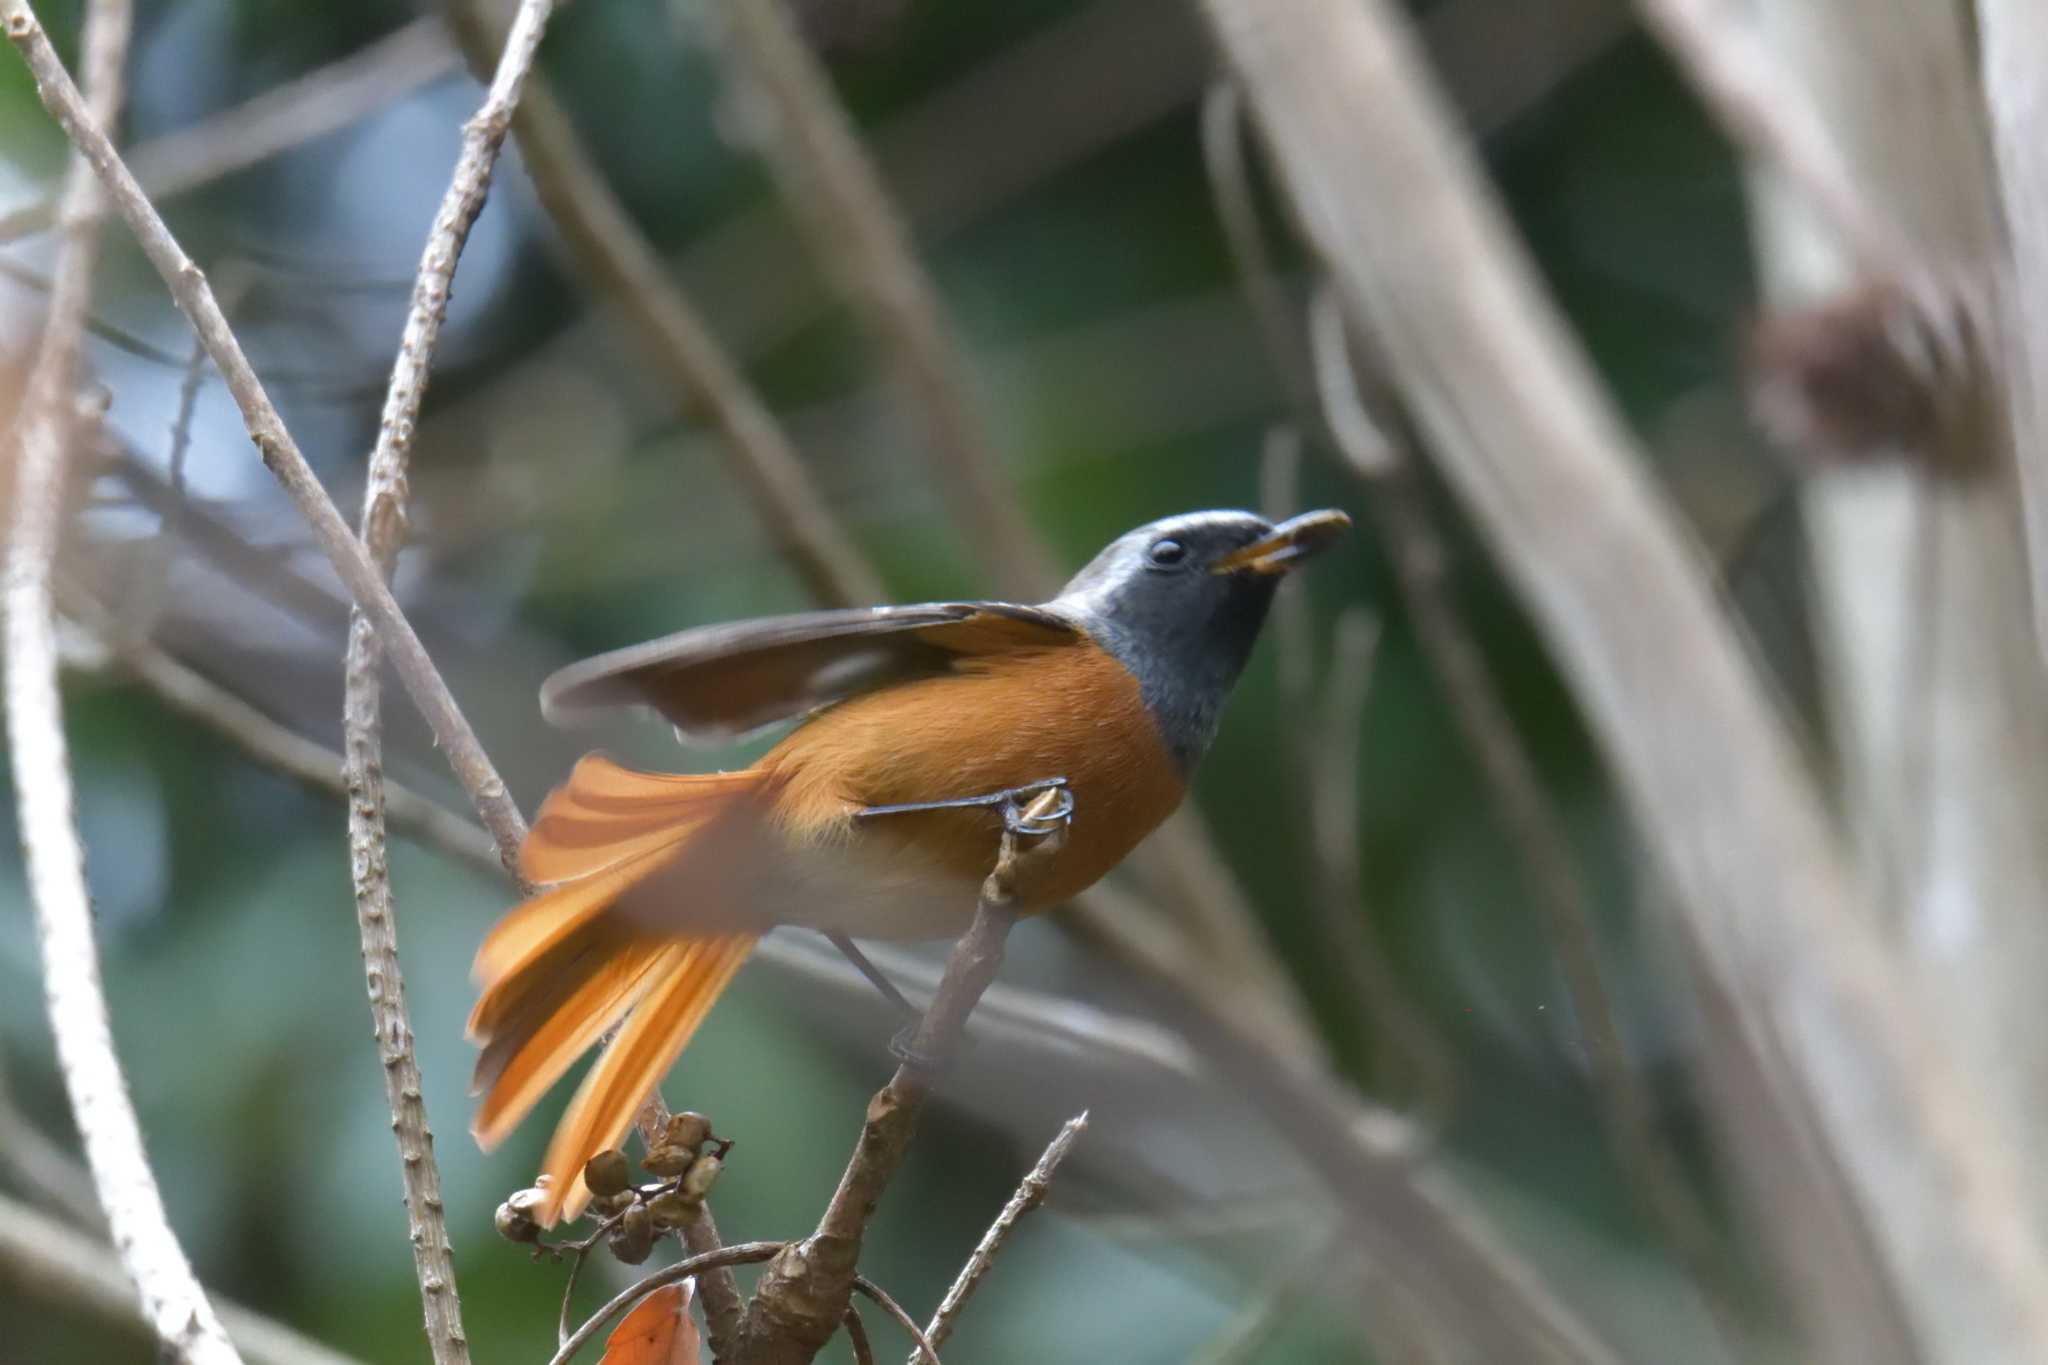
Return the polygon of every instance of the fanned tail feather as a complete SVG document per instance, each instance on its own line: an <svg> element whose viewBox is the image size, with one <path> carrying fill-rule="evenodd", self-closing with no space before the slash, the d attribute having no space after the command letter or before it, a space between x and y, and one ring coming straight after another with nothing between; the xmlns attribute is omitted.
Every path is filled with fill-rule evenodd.
<svg viewBox="0 0 2048 1365"><path fill-rule="evenodd" d="M591 1154L619 1143L639 1106L680 1052L755 943L757 934L669 935L612 910L623 897L658 874L678 873L677 886L691 885L687 860L713 822L758 792L764 780L759 772L682 776L633 772L594 754L579 762L568 783L546 801L521 852L521 870L535 882L558 883L513 909L491 930L477 954L474 971L482 990L469 1022L470 1035L482 1044L472 1088L483 1097L471 1129L486 1150L501 1141L587 1048L624 1018L620 1033L579 1089L547 1152L550 1198L535 1214L544 1225L579 1212L588 1200L580 1169Z"/></svg>
<svg viewBox="0 0 2048 1365"><path fill-rule="evenodd" d="M556 1131L541 1166L548 1178L547 1198L534 1215L543 1225L580 1214L590 1197L581 1172L591 1154L617 1146L647 1098L687 1044L708 1011L750 953L759 936L748 934L705 939L669 947L659 979L649 987L616 1037L579 1088Z"/></svg>

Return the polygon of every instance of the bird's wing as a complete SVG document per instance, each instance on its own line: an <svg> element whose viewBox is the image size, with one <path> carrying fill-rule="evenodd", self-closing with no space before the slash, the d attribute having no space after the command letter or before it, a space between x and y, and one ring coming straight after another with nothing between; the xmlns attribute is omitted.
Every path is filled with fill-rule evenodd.
<svg viewBox="0 0 2048 1365"><path fill-rule="evenodd" d="M959 602L824 611L702 627L594 657L560 669L542 684L541 710L552 723L572 723L600 710L645 705L667 718L686 740L724 740L847 697L910 678L947 672L959 658L1075 644L1082 636L1074 624L1047 610L1003 603Z"/></svg>

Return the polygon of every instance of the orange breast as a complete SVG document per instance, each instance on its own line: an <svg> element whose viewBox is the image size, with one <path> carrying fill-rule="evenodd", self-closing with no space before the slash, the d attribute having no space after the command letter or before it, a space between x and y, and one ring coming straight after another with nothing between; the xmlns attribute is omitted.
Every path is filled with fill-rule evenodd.
<svg viewBox="0 0 2048 1365"><path fill-rule="evenodd" d="M974 884L987 875L999 850L1000 820L992 811L953 811L892 815L855 823L854 810L977 795L1058 776L1068 779L1076 803L1066 842L1054 856L1031 860L1018 887L1018 902L1029 911L1057 904L1097 881L1179 805L1184 785L1129 672L1093 643L1000 654L965 662L958 673L905 683L835 705L799 727L760 762L781 785L777 816L802 842L859 842L860 853L927 863Z"/></svg>

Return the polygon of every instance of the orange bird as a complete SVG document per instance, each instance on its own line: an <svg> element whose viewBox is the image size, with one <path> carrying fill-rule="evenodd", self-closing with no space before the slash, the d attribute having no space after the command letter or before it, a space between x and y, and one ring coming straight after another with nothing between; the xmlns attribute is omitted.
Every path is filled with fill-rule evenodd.
<svg viewBox="0 0 2048 1365"><path fill-rule="evenodd" d="M1164 519L1123 535L1043 606L964 602L829 611L702 628L565 667L542 685L542 711L553 721L617 706L652 707L686 740L732 736L800 715L800 724L749 769L691 776L633 771L591 753L546 800L521 852L521 873L546 889L508 913L488 934L474 963L481 990L468 1030L481 1047L473 1087L483 1097L471 1130L486 1150L501 1141L572 1063L610 1028L624 1024L574 1096L544 1158L548 1194L536 1221L576 1216L588 1201L581 1168L590 1155L614 1146L764 932L788 924L854 937L932 938L964 931L997 852L1003 825L1034 792L1065 789L1067 838L1021 866L1014 903L1025 912L1059 904L1100 879L1178 806L1285 573L1349 528L1343 512L1311 512L1276 526L1250 513L1214 511Z"/></svg>

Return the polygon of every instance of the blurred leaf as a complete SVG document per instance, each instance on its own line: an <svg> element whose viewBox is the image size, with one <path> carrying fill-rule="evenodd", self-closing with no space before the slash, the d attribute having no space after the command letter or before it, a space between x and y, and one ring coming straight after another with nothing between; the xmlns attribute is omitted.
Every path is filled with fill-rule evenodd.
<svg viewBox="0 0 2048 1365"><path fill-rule="evenodd" d="M600 1365L696 1365L702 1348L699 1333L688 1311L694 1281L686 1281L662 1287L641 1300L609 1335Z"/></svg>

